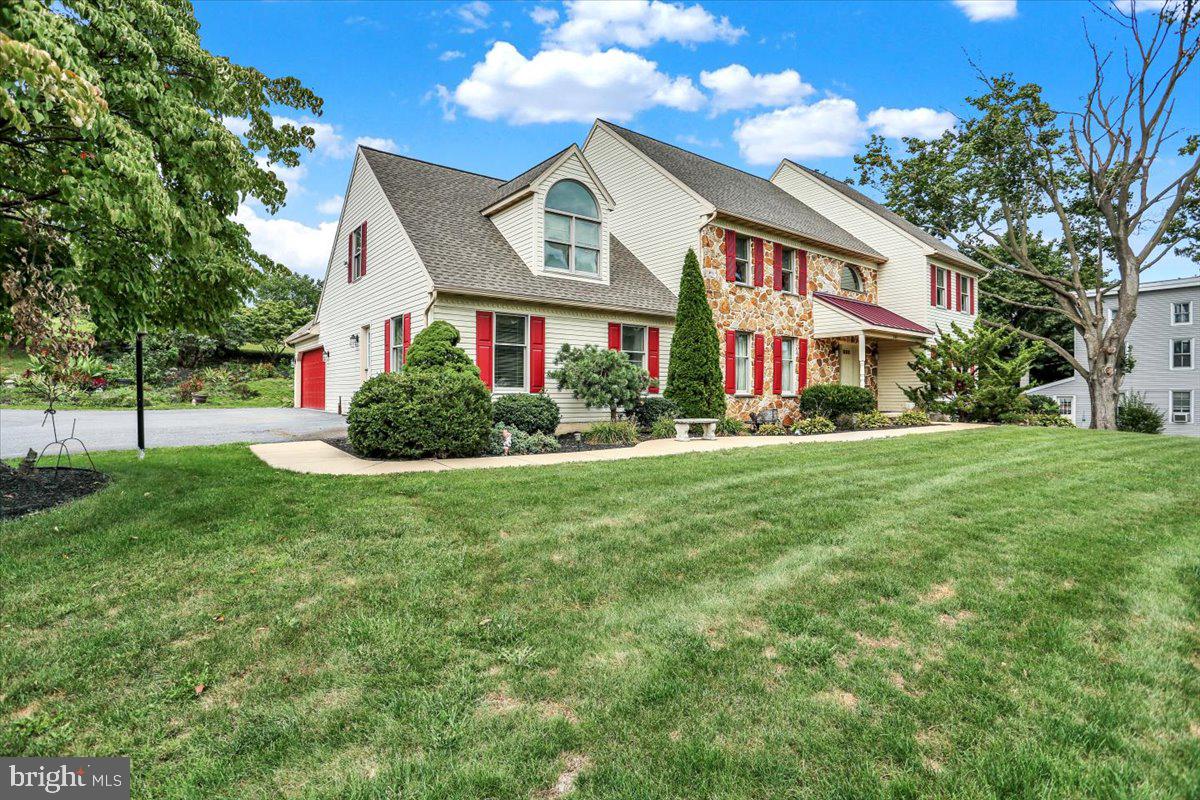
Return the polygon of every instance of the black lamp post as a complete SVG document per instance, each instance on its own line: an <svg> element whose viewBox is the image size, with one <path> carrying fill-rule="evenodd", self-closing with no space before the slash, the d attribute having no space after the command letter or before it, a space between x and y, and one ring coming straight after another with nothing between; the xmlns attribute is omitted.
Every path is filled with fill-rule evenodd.
<svg viewBox="0 0 1200 800"><path fill-rule="evenodd" d="M139 459L144 458L145 449L144 405L143 382L143 340L146 333L139 331L136 335L135 353L136 373L137 440Z"/></svg>

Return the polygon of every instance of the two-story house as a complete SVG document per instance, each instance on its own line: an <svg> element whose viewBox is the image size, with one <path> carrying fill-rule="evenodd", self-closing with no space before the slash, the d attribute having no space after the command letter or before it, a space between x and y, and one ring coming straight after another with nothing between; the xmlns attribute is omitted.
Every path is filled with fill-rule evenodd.
<svg viewBox="0 0 1200 800"><path fill-rule="evenodd" d="M492 392L548 392L560 406L565 429L607 418L605 409L587 409L546 376L562 343L621 349L665 388L678 283L688 248L698 254L721 345L730 414L777 408L785 419L794 415L797 395L807 384L836 381L872 388L883 411L900 411L907 405L898 387L910 383L910 354L951 319L973 325L981 266L845 185L786 160L769 181L604 121L596 121L582 148L573 144L511 180L493 178L362 147L357 151L317 316L289 339L297 351L296 405L343 412L363 379L402 366L412 336L435 320L447 320L461 332L461 345L474 359Z"/></svg>
<svg viewBox="0 0 1200 800"><path fill-rule="evenodd" d="M1142 283L1138 295L1137 313L1126 340L1132 351L1135 366L1123 379L1121 390L1123 395L1139 395L1162 412L1165 418L1164 432L1170 434L1200 436L1200 422L1196 417L1195 401L1200 391L1200 371L1196 369L1197 318L1200 308L1200 276ZM1087 384L1078 373L1071 377L1031 389L1026 393L1049 396L1055 399L1062 414L1083 428L1091 424L1091 404ZM1075 356L1086 362L1088 352L1081 336L1076 332L1074 347ZM1114 297L1104 299L1106 320L1111 320L1118 300Z"/></svg>

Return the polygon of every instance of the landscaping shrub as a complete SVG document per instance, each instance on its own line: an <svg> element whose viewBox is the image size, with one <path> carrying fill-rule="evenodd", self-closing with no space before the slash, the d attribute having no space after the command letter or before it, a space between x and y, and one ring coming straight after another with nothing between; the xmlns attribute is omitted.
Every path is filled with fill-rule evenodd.
<svg viewBox="0 0 1200 800"><path fill-rule="evenodd" d="M836 428L833 422L824 416L816 415L801 420L795 424L795 430L804 435L822 434L835 432Z"/></svg>
<svg viewBox="0 0 1200 800"><path fill-rule="evenodd" d="M465 351L458 347L460 335L456 328L447 322L438 320L432 323L414 337L408 351L405 365L401 372L428 369L441 369L457 371L473 371L478 374L477 368Z"/></svg>
<svg viewBox="0 0 1200 800"><path fill-rule="evenodd" d="M663 439L674 438L676 434L674 423L671 418L666 416L657 418L650 426L650 437L656 439Z"/></svg>
<svg viewBox="0 0 1200 800"><path fill-rule="evenodd" d="M503 423L529 434L538 433L553 435L559 423L560 413L558 405L545 393L503 395L494 401L492 408L492 417L494 422Z"/></svg>
<svg viewBox="0 0 1200 800"><path fill-rule="evenodd" d="M1029 402L1030 410L1034 413L1052 414L1059 415L1059 409L1057 401L1052 397L1045 395L1030 394L1025 396Z"/></svg>
<svg viewBox="0 0 1200 800"><path fill-rule="evenodd" d="M732 416L722 416L716 424L716 434L723 436L736 436L745 434L747 426L745 422L739 418Z"/></svg>
<svg viewBox="0 0 1200 800"><path fill-rule="evenodd" d="M1155 434L1161 434L1164 428L1165 418L1162 412L1146 401L1142 395L1132 394L1122 399L1117 409L1117 428L1121 431Z"/></svg>
<svg viewBox="0 0 1200 800"><path fill-rule="evenodd" d="M878 411L870 411L853 415L853 419L852 428L858 430L874 430L888 428L892 426L890 418Z"/></svg>
<svg viewBox="0 0 1200 800"><path fill-rule="evenodd" d="M775 423L765 423L758 426L755 435L762 436L778 436L787 435L787 431L781 424Z"/></svg>
<svg viewBox="0 0 1200 800"><path fill-rule="evenodd" d="M351 401L350 410L361 409L383 404L398 404L403 402L405 394L400 382L400 373L389 373L380 374L366 380L354 394Z"/></svg>
<svg viewBox="0 0 1200 800"><path fill-rule="evenodd" d="M645 429L651 429L658 420L663 418L672 419L680 416L678 408L674 402L664 397L651 396L643 399L633 410L632 414L639 427Z"/></svg>
<svg viewBox="0 0 1200 800"><path fill-rule="evenodd" d="M892 423L897 427L908 427L927 426L933 424L928 415L921 411L917 410L908 410L899 415Z"/></svg>
<svg viewBox="0 0 1200 800"><path fill-rule="evenodd" d="M603 422L595 423L584 435L585 441L589 444L615 444L632 445L638 442L638 434L636 426L631 421L621 421L619 422Z"/></svg>
<svg viewBox="0 0 1200 800"><path fill-rule="evenodd" d="M815 384L805 389L800 396L799 407L804 414L810 416L818 415L833 419L841 415L871 412L877 407L874 395L867 388L837 384Z"/></svg>
<svg viewBox="0 0 1200 800"><path fill-rule="evenodd" d="M559 390L569 390L589 408L609 408L611 422L617 422L619 409L634 409L650 384L649 372L632 363L624 352L587 345L575 349L565 343L556 357L555 368L548 374L557 380Z"/></svg>
<svg viewBox="0 0 1200 800"><path fill-rule="evenodd" d="M557 439L543 433L528 434L519 429L508 426L511 436L510 455L522 455L555 452L561 448ZM488 453L492 455L503 455L503 431L505 427L504 423L497 422L490 431Z"/></svg>
<svg viewBox="0 0 1200 800"><path fill-rule="evenodd" d="M999 423L1035 427L1075 427L1073 423L1059 413L1055 404L1055 410L1050 413L1036 413L1020 411L1007 413L1000 415Z"/></svg>
<svg viewBox="0 0 1200 800"><path fill-rule="evenodd" d="M198 375L194 375L179 383L178 390L179 398L183 403L192 400L193 396L204 392L205 384L203 380Z"/></svg>
<svg viewBox="0 0 1200 800"><path fill-rule="evenodd" d="M667 381L664 396L676 404L679 416L691 418L720 418L725 414L726 402L720 358L720 348L713 316L707 298L698 260L694 250L688 249L680 279L675 325L670 352Z"/></svg>
<svg viewBox="0 0 1200 800"><path fill-rule="evenodd" d="M838 430L855 430L857 414L839 414L833 421Z"/></svg>

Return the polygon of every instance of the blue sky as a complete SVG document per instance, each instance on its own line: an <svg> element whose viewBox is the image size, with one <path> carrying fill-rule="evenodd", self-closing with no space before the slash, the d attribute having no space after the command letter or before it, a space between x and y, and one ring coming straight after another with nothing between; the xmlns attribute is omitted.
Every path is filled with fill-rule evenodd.
<svg viewBox="0 0 1200 800"><path fill-rule="evenodd" d="M356 142L501 178L511 177L573 141L581 144L596 115L769 178L780 157L788 156L840 178L851 175L851 158L869 134L934 136L966 109L963 98L979 89L971 61L990 74L1011 70L1019 80L1039 82L1057 106L1076 109L1091 80L1091 61L1082 35L1085 21L1101 44L1118 42L1118 32L1085 2L1008 0L901 2L619 3L483 2L460 3L294 2L197 2L202 41L208 49L273 76L294 75L325 99L316 151L285 177L290 187L288 205L271 219L261 207L245 206L239 214L259 248L291 267L322 276ZM1196 264L1170 259L1147 276L1161 279L1197 273ZM1200 102L1183 104L1176 122L1192 132L1200 128Z"/></svg>

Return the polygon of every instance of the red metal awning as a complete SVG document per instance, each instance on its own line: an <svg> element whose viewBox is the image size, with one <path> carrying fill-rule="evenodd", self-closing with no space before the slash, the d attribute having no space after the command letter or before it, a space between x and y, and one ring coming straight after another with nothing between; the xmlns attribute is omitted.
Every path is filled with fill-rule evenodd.
<svg viewBox="0 0 1200 800"><path fill-rule="evenodd" d="M878 305L824 292L814 292L814 297L840 311L856 318L871 326L901 330L926 335L933 335L933 331Z"/></svg>

